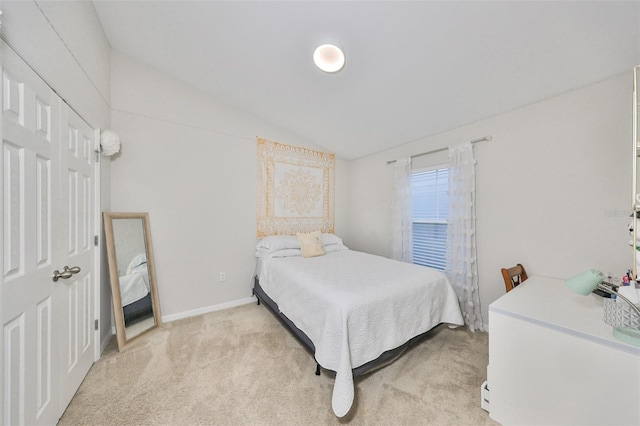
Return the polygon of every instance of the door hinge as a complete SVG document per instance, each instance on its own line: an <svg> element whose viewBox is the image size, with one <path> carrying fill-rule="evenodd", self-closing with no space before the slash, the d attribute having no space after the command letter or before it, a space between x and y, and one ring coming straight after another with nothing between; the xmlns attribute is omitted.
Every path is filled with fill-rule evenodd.
<svg viewBox="0 0 640 426"><path fill-rule="evenodd" d="M100 151L98 150L96 150L94 151L95 155L95 162L99 162L100 156Z"/></svg>
<svg viewBox="0 0 640 426"><path fill-rule="evenodd" d="M99 242L99 237L100 236L96 235L94 237L94 246L98 246Z"/></svg>
<svg viewBox="0 0 640 426"><path fill-rule="evenodd" d="M95 319L94 326L95 331L98 331L99 329L99 319Z"/></svg>

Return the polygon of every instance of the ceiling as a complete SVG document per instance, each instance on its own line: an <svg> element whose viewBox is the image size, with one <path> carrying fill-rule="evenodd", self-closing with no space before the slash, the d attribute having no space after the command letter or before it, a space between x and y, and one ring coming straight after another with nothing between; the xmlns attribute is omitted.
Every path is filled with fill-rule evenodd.
<svg viewBox="0 0 640 426"><path fill-rule="evenodd" d="M368 1L109 1L93 0L111 47L198 87L215 98L290 131L346 159L354 159L489 117L629 70L640 61L640 1L585 1L504 2ZM347 63L341 72L329 75L315 68L311 57L316 46L330 41L344 49Z"/></svg>

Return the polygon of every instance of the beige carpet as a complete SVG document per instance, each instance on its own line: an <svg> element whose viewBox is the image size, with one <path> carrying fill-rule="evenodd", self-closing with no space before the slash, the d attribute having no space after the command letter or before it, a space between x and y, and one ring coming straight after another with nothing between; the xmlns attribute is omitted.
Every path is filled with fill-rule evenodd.
<svg viewBox="0 0 640 426"><path fill-rule="evenodd" d="M485 378L488 359L488 338L486 333L471 333L464 329L437 328L429 337L407 351L394 363L355 380L356 396L351 413L339 420L330 409L333 379L324 369L320 377L314 375L315 361L264 306L251 304L170 323L119 354L115 341L110 342L102 357L92 368L58 424L63 425L337 425L496 425L480 407L480 387Z"/></svg>

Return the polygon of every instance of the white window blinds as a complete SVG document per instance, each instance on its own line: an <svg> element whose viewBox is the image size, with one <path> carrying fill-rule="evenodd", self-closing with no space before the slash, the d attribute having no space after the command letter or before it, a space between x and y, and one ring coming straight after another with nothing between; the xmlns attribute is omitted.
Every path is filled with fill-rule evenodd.
<svg viewBox="0 0 640 426"><path fill-rule="evenodd" d="M432 267L444 271L446 264L447 220L448 212L448 168L440 168L435 170L412 173L413 219L413 258L415 264Z"/></svg>

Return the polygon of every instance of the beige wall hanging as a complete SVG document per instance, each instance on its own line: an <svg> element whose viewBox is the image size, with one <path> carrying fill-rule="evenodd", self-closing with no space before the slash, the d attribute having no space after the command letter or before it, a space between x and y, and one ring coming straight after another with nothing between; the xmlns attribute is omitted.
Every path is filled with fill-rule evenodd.
<svg viewBox="0 0 640 426"><path fill-rule="evenodd" d="M312 150L307 148L288 145L257 138L258 162L257 217L257 237L280 234L285 235L293 235L297 232L309 232L317 230L327 233L334 233L334 192L335 154Z"/></svg>

